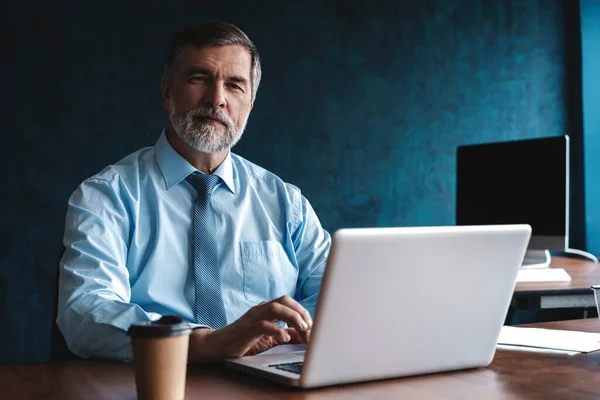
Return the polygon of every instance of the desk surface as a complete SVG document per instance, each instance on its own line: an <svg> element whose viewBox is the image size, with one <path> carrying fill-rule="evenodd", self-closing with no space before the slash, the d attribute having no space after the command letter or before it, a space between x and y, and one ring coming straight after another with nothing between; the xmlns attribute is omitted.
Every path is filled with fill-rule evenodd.
<svg viewBox="0 0 600 400"><path fill-rule="evenodd" d="M565 282L547 282L525 283L517 283L515 290L515 295L540 294L592 294L590 287L595 284L600 284L600 264L589 261L559 257L552 257L552 261L551 268L563 268L571 277L571 281Z"/></svg>
<svg viewBox="0 0 600 400"><path fill-rule="evenodd" d="M600 398L600 352L573 356L509 351L497 351L494 361L488 368L335 387L303 391L266 382L220 368L208 368L190 367L188 373L186 398L267 399L384 399L388 398L449 399L596 399ZM135 399L135 386L132 365L93 361L70 361L61 363L49 363L0 366L0 399L101 399L124 400ZM566 321L532 325L540 327L600 332L600 320L589 320Z"/></svg>

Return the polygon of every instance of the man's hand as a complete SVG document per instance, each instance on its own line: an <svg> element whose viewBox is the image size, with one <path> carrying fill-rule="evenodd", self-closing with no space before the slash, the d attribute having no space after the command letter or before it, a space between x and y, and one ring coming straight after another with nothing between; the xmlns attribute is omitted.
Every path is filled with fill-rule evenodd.
<svg viewBox="0 0 600 400"><path fill-rule="evenodd" d="M264 335L244 354L245 356L258 354L268 350L273 347L283 344L297 344L308 343L310 336L310 330L301 333L297 331L293 328L289 328L285 331L290 335L291 339L287 342L280 342L277 338L270 336Z"/></svg>
<svg viewBox="0 0 600 400"><path fill-rule="evenodd" d="M312 320L307 310L289 296L283 296L277 299L254 306L233 323L221 329L213 331L208 329L196 329L190 338L189 360L193 362L212 361L259 353L279 344L308 342L312 325ZM295 329L287 329L274 323L278 321L284 322Z"/></svg>

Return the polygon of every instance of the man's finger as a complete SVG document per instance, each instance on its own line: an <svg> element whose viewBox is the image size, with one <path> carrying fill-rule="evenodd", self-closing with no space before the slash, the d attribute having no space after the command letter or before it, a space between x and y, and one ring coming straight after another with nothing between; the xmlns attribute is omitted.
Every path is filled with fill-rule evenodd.
<svg viewBox="0 0 600 400"><path fill-rule="evenodd" d="M264 335L274 337L277 341L286 343L291 340L290 334L286 330L286 329L272 322L264 320L262 320L255 323L251 328L252 334L257 336Z"/></svg>
<svg viewBox="0 0 600 400"><path fill-rule="evenodd" d="M280 297L276 301L292 309L301 315L303 320L307 323L308 329L312 329L312 319L309 312L299 303L290 296L285 295Z"/></svg>
<svg viewBox="0 0 600 400"><path fill-rule="evenodd" d="M288 342L291 344L307 344L310 336L310 330L304 331L297 331L297 330L293 328L288 328L287 331L292 339Z"/></svg>
<svg viewBox="0 0 600 400"><path fill-rule="evenodd" d="M309 329L309 325L303 318L301 314L284 304L280 303L278 299L261 306L263 307L262 319L273 321L282 321L302 331Z"/></svg>
<svg viewBox="0 0 600 400"><path fill-rule="evenodd" d="M249 348L247 352L244 354L245 356L258 354L268 350L275 346L279 344L279 342L270 336L263 335L253 346Z"/></svg>
<svg viewBox="0 0 600 400"><path fill-rule="evenodd" d="M301 336L303 337L304 343L308 344L310 340L311 332L312 331L310 328L309 330L302 332L300 332Z"/></svg>

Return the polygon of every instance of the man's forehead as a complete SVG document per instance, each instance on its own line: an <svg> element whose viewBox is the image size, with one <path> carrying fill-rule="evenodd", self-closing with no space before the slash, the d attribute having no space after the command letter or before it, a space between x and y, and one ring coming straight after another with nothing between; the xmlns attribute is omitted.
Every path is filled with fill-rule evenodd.
<svg viewBox="0 0 600 400"><path fill-rule="evenodd" d="M208 70L218 69L244 76L249 79L251 70L251 56L248 49L240 45L211 46L199 47L192 45L188 45L183 48L177 61L178 67L185 69L195 67L202 67Z"/></svg>

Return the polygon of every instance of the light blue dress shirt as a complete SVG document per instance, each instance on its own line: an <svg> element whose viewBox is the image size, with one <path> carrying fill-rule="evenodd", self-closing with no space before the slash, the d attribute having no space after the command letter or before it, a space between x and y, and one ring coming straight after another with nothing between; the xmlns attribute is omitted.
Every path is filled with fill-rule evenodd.
<svg viewBox="0 0 600 400"><path fill-rule="evenodd" d="M125 360L131 360L130 342L125 332L133 322L158 319L161 315L178 314L189 322L194 323L194 281L191 247L192 223L192 206L197 193L184 178L197 170L174 150L163 133L154 147L145 148L132 154L82 183L69 199L64 236L65 252L60 264L58 311L57 322L72 352L82 357L96 357ZM217 218L217 236L222 244L221 265L221 287L228 324L233 322L255 304L285 295L292 296L313 314L331 241L309 203L295 186L284 182L273 174L230 152L215 172L221 179L210 199Z"/></svg>

